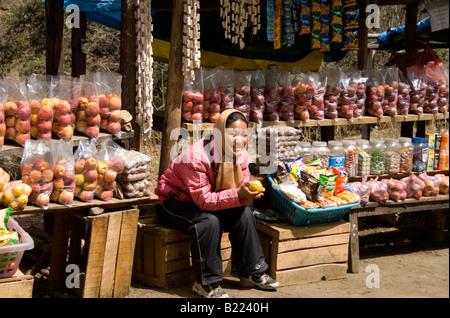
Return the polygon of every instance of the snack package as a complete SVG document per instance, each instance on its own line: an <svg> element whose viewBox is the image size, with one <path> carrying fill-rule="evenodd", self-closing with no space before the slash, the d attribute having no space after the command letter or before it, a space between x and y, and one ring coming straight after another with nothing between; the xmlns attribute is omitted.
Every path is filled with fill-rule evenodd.
<svg viewBox="0 0 450 318"><path fill-rule="evenodd" d="M360 199L359 195L351 192L352 191L345 190L335 195L339 198L345 201L346 201L347 204L351 204L356 203L360 201Z"/></svg>
<svg viewBox="0 0 450 318"><path fill-rule="evenodd" d="M266 27L267 41L270 42L274 42L274 38L275 18L275 0L267 0L266 4L267 16L267 29Z"/></svg>
<svg viewBox="0 0 450 318"><path fill-rule="evenodd" d="M203 91L204 98L203 121L215 123L220 115L220 110L221 96L218 87L218 81L220 74L216 68L208 69L202 68L203 77L204 93Z"/></svg>
<svg viewBox="0 0 450 318"><path fill-rule="evenodd" d="M54 164L53 169L53 188L50 196L50 200L64 205L70 207L73 203L75 188L75 172L74 168L75 162L73 151L73 142L70 140L66 141L60 140L57 142L53 143L52 147L53 159Z"/></svg>
<svg viewBox="0 0 450 318"><path fill-rule="evenodd" d="M409 176L401 179L399 180L403 181L406 185L406 189L405 189L407 196L407 198L414 198L418 200L422 197L423 191L425 187L425 183L420 179L419 179L417 175L413 174Z"/></svg>
<svg viewBox="0 0 450 318"><path fill-rule="evenodd" d="M195 74L195 80L191 84L186 77L185 79L184 86L182 97L182 117L184 121L196 123L201 124L203 121L204 99L202 68L194 70Z"/></svg>
<svg viewBox="0 0 450 318"><path fill-rule="evenodd" d="M300 27L300 35L306 35L311 33L311 26L312 28L311 19L311 2L308 0L300 0L300 6L301 4L300 11L299 21Z"/></svg>
<svg viewBox="0 0 450 318"><path fill-rule="evenodd" d="M280 74L276 67L271 67L264 71L265 83L265 88L264 97L265 101L264 118L265 120L278 122L280 118L278 112L278 106L280 101L279 88L279 78Z"/></svg>
<svg viewBox="0 0 450 318"><path fill-rule="evenodd" d="M342 50L358 50L359 48L358 38L359 28L358 26L353 26L349 27L345 27L343 30L343 46Z"/></svg>
<svg viewBox="0 0 450 318"><path fill-rule="evenodd" d="M292 45L294 44L295 40L295 35L296 31L295 30L293 10L293 0L284 0L282 1L283 7L282 6L283 12L283 44L287 46L288 48L293 46Z"/></svg>
<svg viewBox="0 0 450 318"><path fill-rule="evenodd" d="M235 81L234 98L234 108L242 112L245 116L248 121L250 117L250 106L251 100L250 96L251 84L251 73L247 71L235 71L234 76Z"/></svg>
<svg viewBox="0 0 450 318"><path fill-rule="evenodd" d="M3 246L7 245L18 244L19 242L19 237L17 231L13 231L5 232L0 231L0 247Z"/></svg>
<svg viewBox="0 0 450 318"><path fill-rule="evenodd" d="M114 135L118 135L121 130L121 111L122 105L121 94L122 74L111 72L103 72L97 71L92 74L92 80L95 90L98 95L98 99L100 119L100 129L104 130Z"/></svg>
<svg viewBox="0 0 450 318"><path fill-rule="evenodd" d="M32 191L31 187L27 184L19 180L15 180L7 183L4 187L2 192L0 194L0 204L9 208L15 211L23 210L28 203L28 199Z"/></svg>
<svg viewBox="0 0 450 318"><path fill-rule="evenodd" d="M397 116L398 112L397 108L398 96L398 82L399 84L398 68L394 67L388 67L380 70L383 75L385 84L384 89L384 98L382 102L382 106L384 114L385 115L393 117Z"/></svg>
<svg viewBox="0 0 450 318"><path fill-rule="evenodd" d="M53 114L52 133L55 138L60 139L69 140L73 137L76 118L75 114L76 114L78 108L79 102L74 96L74 81L70 78L63 76L52 76L51 81L51 86L53 89L53 97L52 101L53 109ZM47 111L41 115L43 120L48 120L50 117L50 111Z"/></svg>
<svg viewBox="0 0 450 318"><path fill-rule="evenodd" d="M325 186L322 189L322 197L327 198L335 195L336 182L338 175L334 174L335 175L330 175L322 174L319 178L320 182Z"/></svg>
<svg viewBox="0 0 450 318"><path fill-rule="evenodd" d="M397 110L399 115L407 115L409 114L410 102L410 92L411 90L410 85L406 78L400 70L399 73L398 89L397 106Z"/></svg>
<svg viewBox="0 0 450 318"><path fill-rule="evenodd" d="M97 187L98 176L97 169L97 157L96 138L92 138L87 140L80 140L77 148L74 153L74 162L75 184L74 196L85 202L90 202L93 200L95 191Z"/></svg>
<svg viewBox="0 0 450 318"><path fill-rule="evenodd" d="M7 96L4 106L4 119L6 128L5 133L5 138L9 140L13 141L22 146L24 146L26 141L31 138L30 131L30 125L31 109L27 94L27 88L25 82L19 79L9 77L5 77L2 82L3 87Z"/></svg>
<svg viewBox="0 0 450 318"><path fill-rule="evenodd" d="M76 118L75 127L77 131L91 138L95 138L98 137L100 130L100 125L101 119L98 95L96 89L97 87L83 76L82 77L74 79L74 96L78 102L78 106L76 112Z"/></svg>
<svg viewBox="0 0 450 318"><path fill-rule="evenodd" d="M342 44L343 36L343 11L342 0L332 0L331 9L331 22L330 20L332 32L331 43Z"/></svg>
<svg viewBox="0 0 450 318"><path fill-rule="evenodd" d="M318 203L312 202L308 200L303 204L301 205L300 206L306 209L313 209L320 208L320 205Z"/></svg>
<svg viewBox="0 0 450 318"><path fill-rule="evenodd" d="M336 180L335 193L339 193L348 189L345 187L347 186L348 180L348 176L346 171L344 170L346 169L341 169L334 167L332 167L333 173L338 176L337 177Z"/></svg>
<svg viewBox="0 0 450 318"><path fill-rule="evenodd" d="M52 151L52 140L48 139L34 140L30 139L26 141L21 161L21 170L22 174L21 181L31 187L32 191L28 198L29 202L38 206L46 210L48 207L53 188L53 179L54 175L53 170L53 164L54 166Z"/></svg>
<svg viewBox="0 0 450 318"><path fill-rule="evenodd" d="M53 89L51 85L51 76L45 75L32 74L28 78L27 82L28 94L31 112L30 119L30 137L36 139L51 139L52 135L53 113L53 101L52 97L53 93Z"/></svg>
<svg viewBox="0 0 450 318"><path fill-rule="evenodd" d="M305 194L307 199L313 202L318 202L318 201L323 199L322 193L322 189L324 186L320 181L306 172L304 171L300 171L300 181L301 189Z"/></svg>
<svg viewBox="0 0 450 318"><path fill-rule="evenodd" d="M299 189L297 185L293 184L288 184L282 183L279 187L283 194L284 194L290 199L294 202L300 205L306 203L306 196L304 192L300 189Z"/></svg>
<svg viewBox="0 0 450 318"><path fill-rule="evenodd" d="M261 125L264 119L264 108L265 108L264 104L265 98L264 100L265 79L263 70L254 70L251 74L251 88L250 95L251 99L250 106L250 120L256 122Z"/></svg>
<svg viewBox="0 0 450 318"><path fill-rule="evenodd" d="M307 122L310 118L309 109L312 105L312 98L314 94L315 90L313 84L307 74L302 72L298 70L293 70L292 74L293 78L292 84L294 95L294 118Z"/></svg>
<svg viewBox="0 0 450 318"><path fill-rule="evenodd" d="M327 83L324 98L324 107L325 117L330 119L337 120L339 115L338 111L338 107L341 91L342 71L337 67L326 66L322 68L322 74L327 77Z"/></svg>
<svg viewBox="0 0 450 318"><path fill-rule="evenodd" d="M382 107L385 93L384 88L385 83L384 81L384 77L381 71L377 69L371 69L367 71L368 77L367 85L366 90L366 110L367 114L380 118L383 116L384 112Z"/></svg>
<svg viewBox="0 0 450 318"><path fill-rule="evenodd" d="M409 112L412 114L417 114L420 118L424 111L423 107L425 99L426 91L426 69L422 66L411 66L407 68L407 78L410 84L411 91L410 92L410 105Z"/></svg>
<svg viewBox="0 0 450 318"><path fill-rule="evenodd" d="M291 72L287 71L280 71L279 76L279 91L280 101L278 105L278 114L279 118L285 121L289 121L294 122L294 103L295 99L293 90L291 82Z"/></svg>
<svg viewBox="0 0 450 318"><path fill-rule="evenodd" d="M220 72L219 82L218 89L220 93L221 101L220 106L221 104L220 111L222 112L227 109L234 109L234 70L221 68L217 68Z"/></svg>

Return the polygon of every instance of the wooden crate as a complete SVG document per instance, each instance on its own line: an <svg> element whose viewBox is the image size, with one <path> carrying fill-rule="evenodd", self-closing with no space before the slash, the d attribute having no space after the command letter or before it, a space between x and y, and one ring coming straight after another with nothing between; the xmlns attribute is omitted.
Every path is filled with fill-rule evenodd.
<svg viewBox="0 0 450 318"><path fill-rule="evenodd" d="M32 298L34 279L34 275L25 275L18 269L12 277L0 279L0 298Z"/></svg>
<svg viewBox="0 0 450 318"><path fill-rule="evenodd" d="M324 280L328 280L344 278L347 272L350 234L350 225L348 222L340 221L307 226L295 226L289 223L282 223L270 224L257 219L257 227L266 260L269 265L269 275L279 281L282 286L293 285Z"/></svg>
<svg viewBox="0 0 450 318"><path fill-rule="evenodd" d="M110 212L106 211L102 214L94 216L86 216L75 212L55 214L55 220L53 246L51 258L49 288L51 293L57 296L61 296L61 291L69 289L76 295L83 298L120 298L128 295L131 282L131 274L136 238L139 209L132 209ZM67 277L73 275L73 271L66 272L66 267L71 264L77 264L80 271L79 279L79 286L68 286L66 279L73 283L73 277Z"/></svg>
<svg viewBox="0 0 450 318"><path fill-rule="evenodd" d="M162 288L166 290L192 283L194 279L190 249L191 240L190 237L177 230L155 223L152 218L139 219L133 268L133 280L150 286ZM221 244L221 251L224 275L231 273L231 244L229 240L228 233L223 233Z"/></svg>

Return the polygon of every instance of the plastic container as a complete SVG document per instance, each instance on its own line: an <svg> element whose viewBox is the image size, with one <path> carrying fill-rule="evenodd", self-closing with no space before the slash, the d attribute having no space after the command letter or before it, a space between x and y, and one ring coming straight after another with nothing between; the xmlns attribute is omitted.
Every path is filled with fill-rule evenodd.
<svg viewBox="0 0 450 318"><path fill-rule="evenodd" d="M321 161L321 166L324 167L328 167L329 165L329 157L330 151L328 147L327 148L327 143L322 141L314 141L312 144L313 160L320 159Z"/></svg>
<svg viewBox="0 0 450 318"><path fill-rule="evenodd" d="M9 230L17 230L19 235L19 243L17 244L7 245L0 247L0 278L5 278L12 277L16 272L19 267L22 257L25 251L29 250L34 248L34 242L30 235L22 229L19 225L13 218L9 217L7 225Z"/></svg>
<svg viewBox="0 0 450 318"><path fill-rule="evenodd" d="M413 162L413 151L414 147L413 146L412 139L408 137L399 137L398 142L399 140L400 148L401 148L400 153L400 173L404 173L409 174L412 172Z"/></svg>
<svg viewBox="0 0 450 318"><path fill-rule="evenodd" d="M313 154L311 146L311 143L306 141L302 141L304 142L300 142L299 145L301 148L300 154L302 157L303 161L305 164L313 161Z"/></svg>
<svg viewBox="0 0 450 318"><path fill-rule="evenodd" d="M342 141L334 140L330 140L328 143L328 148L330 149L329 160L329 166L342 169L345 168L345 150L342 144Z"/></svg>
<svg viewBox="0 0 450 318"><path fill-rule="evenodd" d="M386 147L385 154L385 170L387 174L398 174L400 171L400 158L401 146L397 139L390 138L386 138L384 142Z"/></svg>
<svg viewBox="0 0 450 318"><path fill-rule="evenodd" d="M371 147L369 141L370 140L361 139L357 139L356 142L356 146L358 150L358 176L366 176L370 174L371 156Z"/></svg>
<svg viewBox="0 0 450 318"><path fill-rule="evenodd" d="M386 148L383 140L379 139L374 139L370 140L371 151L371 155L370 174L373 175L380 175L385 174L385 150Z"/></svg>
<svg viewBox="0 0 450 318"><path fill-rule="evenodd" d="M438 169L441 170L449 170L449 132L447 131L443 131L442 133L441 142L441 146L439 158L439 164Z"/></svg>
<svg viewBox="0 0 450 318"><path fill-rule="evenodd" d="M356 141L354 140L343 140L343 146L345 150L345 169L347 173L348 177L356 177L358 174L358 149L356 146Z"/></svg>
<svg viewBox="0 0 450 318"><path fill-rule="evenodd" d="M279 211L282 214L287 217L290 222L294 225L309 225L337 221L343 218L351 208L356 207L360 205L360 201L352 204L342 205L338 207L321 208L313 209L306 209L300 206L288 198L279 188L270 175L268 175L268 180L272 183L272 188L270 192L271 201ZM349 186L348 191L354 192Z"/></svg>
<svg viewBox="0 0 450 318"><path fill-rule="evenodd" d="M428 147L427 138L416 137L412 138L413 146L414 144L413 155L413 171L416 172L421 172L426 171L427 167L428 159Z"/></svg>

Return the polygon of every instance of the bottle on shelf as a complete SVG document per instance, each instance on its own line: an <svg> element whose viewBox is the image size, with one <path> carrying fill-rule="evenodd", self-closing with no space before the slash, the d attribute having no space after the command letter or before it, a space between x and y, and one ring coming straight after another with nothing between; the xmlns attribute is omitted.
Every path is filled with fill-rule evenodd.
<svg viewBox="0 0 450 318"><path fill-rule="evenodd" d="M412 172L413 162L413 151L414 147L413 146L412 139L408 137L399 137L398 142L399 140L400 148L400 173L405 173L409 174Z"/></svg>
<svg viewBox="0 0 450 318"><path fill-rule="evenodd" d="M356 177L358 174L358 149L356 145L356 141L354 140L343 140L343 146L345 150L345 167L348 177Z"/></svg>
<svg viewBox="0 0 450 318"><path fill-rule="evenodd" d="M371 163L370 174L373 175L380 175L385 174L386 171L385 166L385 151L386 147L384 143L384 140L378 139L372 139L370 140L371 150Z"/></svg>
<svg viewBox="0 0 450 318"><path fill-rule="evenodd" d="M329 166L335 167L336 168L341 169L345 168L345 150L342 144L342 141L335 140L332 140L328 141L328 148L330 149L329 160Z"/></svg>
<svg viewBox="0 0 450 318"><path fill-rule="evenodd" d="M401 146L397 139L391 138L386 138L385 141L385 148L386 146L385 155L385 172L388 174L398 174L400 171L400 158Z"/></svg>
<svg viewBox="0 0 450 318"><path fill-rule="evenodd" d="M422 172L427 170L428 156L428 147L427 138L415 137L412 140L414 146L413 157L413 171L416 172Z"/></svg>
<svg viewBox="0 0 450 318"><path fill-rule="evenodd" d="M366 176L370 174L371 158L371 147L369 141L370 140L362 139L357 139L356 142L356 146L358 150L358 176Z"/></svg>
<svg viewBox="0 0 450 318"><path fill-rule="evenodd" d="M443 131L441 135L441 147L439 157L439 170L449 170L449 131Z"/></svg>

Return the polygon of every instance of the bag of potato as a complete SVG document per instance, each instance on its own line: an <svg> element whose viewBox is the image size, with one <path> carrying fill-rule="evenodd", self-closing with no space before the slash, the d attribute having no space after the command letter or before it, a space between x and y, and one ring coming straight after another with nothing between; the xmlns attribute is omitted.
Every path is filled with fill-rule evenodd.
<svg viewBox="0 0 450 318"><path fill-rule="evenodd" d="M54 176L53 181L53 187L50 200L70 207L73 203L75 188L74 156L73 151L73 142L70 140L66 141L60 140L53 144L53 160L54 164L53 169Z"/></svg>
<svg viewBox="0 0 450 318"><path fill-rule="evenodd" d="M119 184L121 186L124 196L128 198L132 198L150 196L152 193L149 188L151 185L148 179L150 174L149 169L149 164L151 161L151 157L145 154L132 150L126 150L122 158L122 162L124 166L124 169L118 178Z"/></svg>
<svg viewBox="0 0 450 318"><path fill-rule="evenodd" d="M50 201L50 197L53 187L53 167L52 144L52 140L48 139L34 140L28 139L25 144L21 161L22 182L26 183L31 187L32 191L29 197L29 202L45 209L47 209Z"/></svg>
<svg viewBox="0 0 450 318"><path fill-rule="evenodd" d="M85 202L91 202L94 197L94 193L97 186L97 181L98 177L97 170L97 157L96 138L91 138L93 139L81 140L80 141L77 148L74 153L74 162L75 184L74 196Z"/></svg>
<svg viewBox="0 0 450 318"><path fill-rule="evenodd" d="M97 185L94 195L104 201L110 201L114 196L114 192L116 188L117 180L116 182L117 177L123 170L123 166L121 159L125 150L116 143L111 140L105 140L101 142L101 147L98 153L97 173L98 175Z"/></svg>

